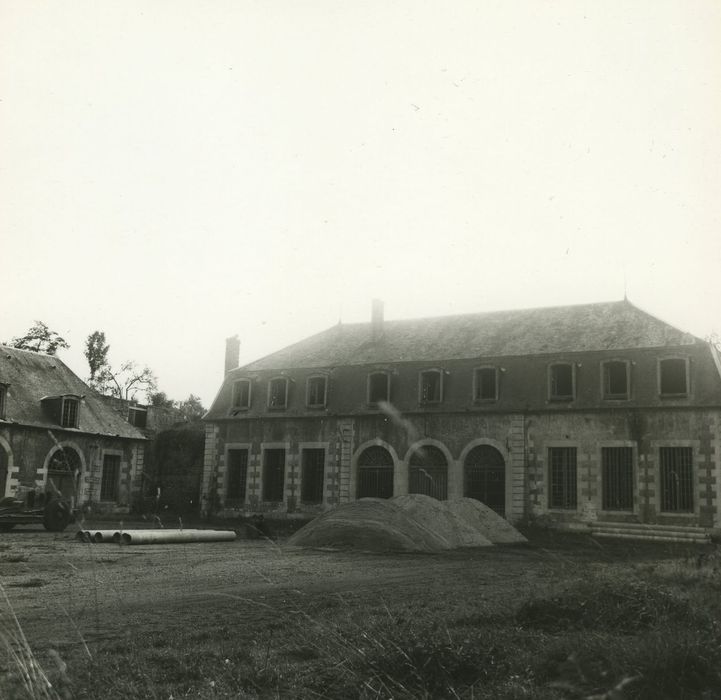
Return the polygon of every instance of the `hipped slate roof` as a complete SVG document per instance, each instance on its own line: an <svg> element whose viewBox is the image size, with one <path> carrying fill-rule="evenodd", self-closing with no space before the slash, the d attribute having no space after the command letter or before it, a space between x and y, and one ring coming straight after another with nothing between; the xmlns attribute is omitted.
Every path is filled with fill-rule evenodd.
<svg viewBox="0 0 721 700"><path fill-rule="evenodd" d="M6 399L5 420L0 420L0 425L13 423L81 433L99 434L134 439L145 439L141 433L103 403L102 399L67 367L59 358L0 345L0 383L10 385ZM78 429L62 428L47 415L40 402L44 398L64 395L84 396L80 406Z"/></svg>
<svg viewBox="0 0 721 700"><path fill-rule="evenodd" d="M601 350L623 350L647 347L679 346L703 341L671 326L624 301L544 308L479 313L409 320L384 321L381 336L373 338L372 323L340 324L240 368L237 372L391 363L406 361L424 361L431 362L454 359L552 354Z"/></svg>

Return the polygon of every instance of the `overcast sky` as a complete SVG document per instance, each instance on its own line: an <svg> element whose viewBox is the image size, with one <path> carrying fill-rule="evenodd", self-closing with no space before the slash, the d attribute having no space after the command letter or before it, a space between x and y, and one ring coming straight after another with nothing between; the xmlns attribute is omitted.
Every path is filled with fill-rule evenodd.
<svg viewBox="0 0 721 700"><path fill-rule="evenodd" d="M0 0L0 248L3 262L0 342L23 333L37 318L64 336L73 347L59 355L82 377L88 375L82 345L92 330L105 330L115 364L130 358L154 368L162 390L178 400L193 392L210 404L222 380L225 337L239 334L243 364L338 322L368 321L372 297L384 299L387 319L614 300L625 296L652 314L702 337L721 330L721 4L715 0L564 1L222 0Z"/></svg>

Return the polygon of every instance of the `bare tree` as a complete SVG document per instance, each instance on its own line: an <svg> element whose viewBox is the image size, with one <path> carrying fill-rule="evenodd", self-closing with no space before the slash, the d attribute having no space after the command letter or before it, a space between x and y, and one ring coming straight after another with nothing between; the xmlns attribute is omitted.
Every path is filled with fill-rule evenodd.
<svg viewBox="0 0 721 700"><path fill-rule="evenodd" d="M110 347L106 342L105 334L101 331L95 331L87 337L85 354L90 370L89 385L102 394L126 400L136 400L139 394L146 400L150 396L157 391L157 379L151 369L147 366L141 367L134 361L125 361L116 369L111 366L107 357Z"/></svg>

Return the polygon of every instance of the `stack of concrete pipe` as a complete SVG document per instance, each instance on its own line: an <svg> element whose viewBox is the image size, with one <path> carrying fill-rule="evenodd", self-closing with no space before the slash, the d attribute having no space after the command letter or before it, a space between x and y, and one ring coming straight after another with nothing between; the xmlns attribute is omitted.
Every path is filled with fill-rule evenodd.
<svg viewBox="0 0 721 700"><path fill-rule="evenodd" d="M112 543L129 545L152 544L160 544L196 542L230 541L236 539L236 532L230 531L191 529L169 529L125 530L117 529L115 530L80 530L75 537L81 541L97 543Z"/></svg>

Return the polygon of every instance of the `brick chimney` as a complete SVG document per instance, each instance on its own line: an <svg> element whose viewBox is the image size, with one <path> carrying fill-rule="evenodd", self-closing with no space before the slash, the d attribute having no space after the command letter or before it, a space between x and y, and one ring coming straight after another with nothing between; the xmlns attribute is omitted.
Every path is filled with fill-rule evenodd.
<svg viewBox="0 0 721 700"><path fill-rule="evenodd" d="M372 326L372 336L375 341L381 338L383 334L384 316L384 302L379 299L372 299L372 306L371 322Z"/></svg>
<svg viewBox="0 0 721 700"><path fill-rule="evenodd" d="M240 342L238 336L236 335L226 339L225 362L225 373L227 373L231 370L237 368L239 365L239 358Z"/></svg>

